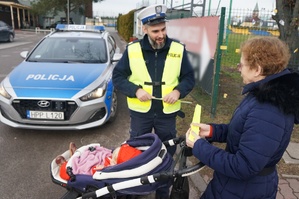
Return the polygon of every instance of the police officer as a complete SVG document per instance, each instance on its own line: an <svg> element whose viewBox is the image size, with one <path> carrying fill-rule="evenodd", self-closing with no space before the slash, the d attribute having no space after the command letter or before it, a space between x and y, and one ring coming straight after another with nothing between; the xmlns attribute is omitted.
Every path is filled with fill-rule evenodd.
<svg viewBox="0 0 299 199"><path fill-rule="evenodd" d="M178 41L168 37L166 30L166 13L167 7L164 5L153 5L143 9L138 16L143 25L141 30L145 33L143 39L129 43L121 59L116 66L113 72L113 83L118 90L127 96L127 101L130 112L130 136L134 137L154 131L162 141L169 140L176 137L176 117L181 107L180 99L184 98L193 88L195 83L193 69L188 59L185 46ZM168 148L168 152L173 155L176 147Z"/></svg>
<svg viewBox="0 0 299 199"><path fill-rule="evenodd" d="M143 39L129 43L121 59L116 66L113 72L113 83L118 90L127 96L127 101L130 112L131 123L130 132L130 136L134 137L154 131L162 141L168 140L176 137L176 116L181 107L180 100L186 96L193 88L195 83L193 69L188 59L186 50L183 44L167 36L166 27L166 13L167 7L164 5L152 5L144 9L139 13L138 18L142 21L144 35ZM170 154L174 154L175 149L169 149Z"/></svg>

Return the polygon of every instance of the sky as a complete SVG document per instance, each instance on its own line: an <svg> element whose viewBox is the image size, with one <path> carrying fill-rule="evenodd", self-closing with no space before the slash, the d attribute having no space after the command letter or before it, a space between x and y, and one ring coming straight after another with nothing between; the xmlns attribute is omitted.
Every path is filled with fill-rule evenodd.
<svg viewBox="0 0 299 199"><path fill-rule="evenodd" d="M119 13L124 14L126 14L132 10L135 9L137 4L143 0L104 0L103 2L99 3L93 3L93 15L96 16L118 16Z"/></svg>
<svg viewBox="0 0 299 199"><path fill-rule="evenodd" d="M191 2L191 0L105 0L100 3L93 3L93 13L94 17L99 16L118 16L119 13L126 14L132 10L138 8L139 5L142 5L142 3L147 3L151 4L167 2L167 6L170 7L172 1L173 7ZM259 9L273 10L275 6L275 0L250 0L252 1L246 0L206 0L206 10L210 9L212 13L212 10L216 11L221 9L221 7L225 7L229 8L232 2L232 9L254 9L256 3L258 3ZM193 0L194 3L201 4L204 0ZM208 5L211 3L211 6Z"/></svg>

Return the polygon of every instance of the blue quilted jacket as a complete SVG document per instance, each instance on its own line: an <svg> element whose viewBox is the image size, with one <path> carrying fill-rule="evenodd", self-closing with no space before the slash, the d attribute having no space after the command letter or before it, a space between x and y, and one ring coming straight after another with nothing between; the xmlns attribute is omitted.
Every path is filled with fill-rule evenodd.
<svg viewBox="0 0 299 199"><path fill-rule="evenodd" d="M279 74L271 75L260 81L246 85L242 91L245 96L243 100L236 109L229 124L212 124L213 128L213 137L208 139L210 142L227 142L225 150L215 147L204 139L199 139L195 144L193 150L193 154L202 162L214 170L214 175L205 192L201 198L208 199L275 199L278 186L278 176L275 166L280 160L289 143L294 123L298 123L299 113L299 75L286 69Z"/></svg>

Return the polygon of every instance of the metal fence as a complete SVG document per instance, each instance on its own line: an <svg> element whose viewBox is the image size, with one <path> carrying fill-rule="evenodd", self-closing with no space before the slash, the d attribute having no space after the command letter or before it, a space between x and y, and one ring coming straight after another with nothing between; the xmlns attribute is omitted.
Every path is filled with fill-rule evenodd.
<svg viewBox="0 0 299 199"><path fill-rule="evenodd" d="M223 43L220 48L223 52L221 62L221 66L234 67L239 63L240 58L239 49L241 43L248 39L252 37L259 36L272 36L277 37L279 36L279 32L277 23L272 18L273 11L267 10L261 10L239 9L235 9L228 13L226 11L225 19L224 34L223 39Z"/></svg>
<svg viewBox="0 0 299 199"><path fill-rule="evenodd" d="M259 36L269 36L278 37L280 34L276 21L272 19L272 15L274 14L274 10L269 10L261 9L263 10L247 9L234 9L229 12L226 9L225 19L224 32L223 43L221 47L222 52L221 66L234 67L236 66L240 59L239 48L241 43L248 39L252 37ZM290 66L294 66L299 61L294 58L290 58Z"/></svg>
<svg viewBox="0 0 299 199"><path fill-rule="evenodd" d="M231 10L227 13L227 9L223 8L221 10L220 18L219 35L217 47L215 66L214 87L214 91L212 95L212 114L214 115L216 111L216 106L218 98L218 89L219 75L221 68L236 68L236 64L240 62L240 56L239 50L241 43L252 37L261 36L267 36L278 37L280 34L276 21L272 19L273 11L268 10L255 10L245 9ZM289 62L290 68L297 70L296 65L298 62L294 56Z"/></svg>
<svg viewBox="0 0 299 199"><path fill-rule="evenodd" d="M254 9L230 9L225 8L224 27L223 25L224 31L223 38L223 42L220 49L223 51L222 56L221 62L221 66L235 67L240 59L240 55L238 50L241 43L248 39L252 37L259 36L271 36L278 37L279 35L278 25L274 19L272 19L272 15L274 14L274 10L258 9L257 7ZM169 19L184 18L190 18L190 10L181 10L173 11L167 14ZM208 11L213 15L221 17L221 9ZM295 60L290 60L291 63Z"/></svg>

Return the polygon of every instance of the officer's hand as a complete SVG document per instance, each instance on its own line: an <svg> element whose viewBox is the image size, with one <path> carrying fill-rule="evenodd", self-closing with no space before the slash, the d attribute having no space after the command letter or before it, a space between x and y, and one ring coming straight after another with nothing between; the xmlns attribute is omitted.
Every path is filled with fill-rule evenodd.
<svg viewBox="0 0 299 199"><path fill-rule="evenodd" d="M152 95L151 95L147 92L141 88L139 88L136 92L136 97L142 102L147 101L152 99Z"/></svg>
<svg viewBox="0 0 299 199"><path fill-rule="evenodd" d="M178 100L180 96L180 92L178 90L174 90L168 94L167 95L163 97L163 101L170 104L173 104Z"/></svg>

